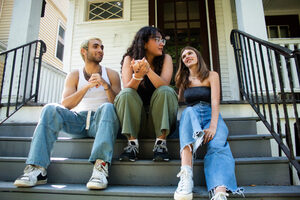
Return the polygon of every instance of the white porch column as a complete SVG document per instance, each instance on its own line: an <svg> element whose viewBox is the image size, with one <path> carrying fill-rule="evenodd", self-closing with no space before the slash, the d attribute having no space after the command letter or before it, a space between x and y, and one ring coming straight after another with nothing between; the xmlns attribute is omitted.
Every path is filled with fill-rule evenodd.
<svg viewBox="0 0 300 200"><path fill-rule="evenodd" d="M12 18L8 43L8 47L7 48L8 50L15 47L19 46L38 39L39 30L41 14L43 0L14 0L14 5Z"/></svg>
<svg viewBox="0 0 300 200"><path fill-rule="evenodd" d="M262 0L235 0L236 4L236 9L238 25L238 29L252 35L267 41L267 35L265 19Z"/></svg>
<svg viewBox="0 0 300 200"><path fill-rule="evenodd" d="M72 50L73 38L73 31L75 20L75 1L73 0L69 0L69 7L67 25L65 39L64 57L63 62L63 71L67 73L71 71L72 66L71 65Z"/></svg>
<svg viewBox="0 0 300 200"><path fill-rule="evenodd" d="M42 6L43 0L14 0L14 5L10 30L7 48L9 50L19 46L24 45L28 43L38 39ZM14 52L12 52L8 55L7 59L3 89L3 104L6 101L10 90L10 82L12 81L11 96L11 102L14 102L18 95L18 102L23 96L27 97L31 96L31 83L33 78L32 74L37 68L33 68L35 61L35 47L33 44L30 51L30 48L25 48L23 52L25 56L22 56L22 50L16 51L15 59L15 63L13 62ZM14 69L13 80L11 79L12 73L12 69ZM20 82L20 91L17 95L18 88ZM26 86L26 93L23 92ZM32 89L34 90L35 84ZM20 70L22 65L22 71ZM21 79L19 82L19 76ZM29 65L27 69L28 62ZM26 73L28 75L26 78Z"/></svg>

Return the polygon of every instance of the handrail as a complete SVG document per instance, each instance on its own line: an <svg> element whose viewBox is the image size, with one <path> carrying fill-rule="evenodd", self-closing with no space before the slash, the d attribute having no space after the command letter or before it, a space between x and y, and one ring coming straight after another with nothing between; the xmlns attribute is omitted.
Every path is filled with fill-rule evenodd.
<svg viewBox="0 0 300 200"><path fill-rule="evenodd" d="M0 125L4 122L24 105L28 102L33 99L36 103L38 99L38 93L40 77L42 60L42 56L46 51L46 44L41 40L35 40L24 45L8 50L4 52L0 53L0 57L4 56L3 74L2 76L0 92L0 103L1 107L6 107L6 112L4 118L0 120Z"/></svg>
<svg viewBox="0 0 300 200"><path fill-rule="evenodd" d="M292 141L292 132L294 132L295 142L300 144L300 124L298 115L299 99L296 98L295 89L300 90L294 86L300 85L300 75L299 71L300 63L300 53L299 49L294 51L276 44L263 40L242 31L236 30L232 30L230 38L233 45L238 77L241 98L247 100L276 141L279 147L279 157L282 150L300 175L300 166L295 157L294 150L295 146ZM284 134L286 137L286 145L283 140ZM294 128L289 124L294 122Z"/></svg>

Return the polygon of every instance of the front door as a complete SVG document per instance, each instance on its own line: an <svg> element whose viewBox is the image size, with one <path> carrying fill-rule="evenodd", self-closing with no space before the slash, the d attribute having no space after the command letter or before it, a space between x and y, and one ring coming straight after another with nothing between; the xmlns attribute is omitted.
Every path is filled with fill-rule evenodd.
<svg viewBox="0 0 300 200"><path fill-rule="evenodd" d="M212 71L213 70L219 72L219 68L218 51L214 52L210 54L208 31L207 16L211 19L209 21L211 34L210 37L215 40L216 36L215 26L214 3L209 3L208 7L209 13L206 12L206 0L156 0L156 5L154 0L149 0L149 25L156 25L166 35L167 43L165 48L166 52L172 56L174 65L174 73L177 69L181 49L186 46L190 46L194 47L200 51L205 61ZM213 49L217 43L217 41L212 41L211 49ZM208 2L213 2L215 1L208 0ZM214 65L213 69L212 66L212 60ZM155 19L155 12L157 17ZM212 54L212 59L210 57Z"/></svg>

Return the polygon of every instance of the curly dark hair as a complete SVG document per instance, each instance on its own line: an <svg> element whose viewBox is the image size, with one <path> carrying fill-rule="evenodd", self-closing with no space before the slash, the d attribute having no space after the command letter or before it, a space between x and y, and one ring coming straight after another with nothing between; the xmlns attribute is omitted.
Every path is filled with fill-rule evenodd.
<svg viewBox="0 0 300 200"><path fill-rule="evenodd" d="M157 28L149 26L144 26L146 27L143 27L137 32L131 45L127 50L127 51L123 56L121 63L121 72L124 59L127 55L136 60L139 59L143 59L141 58L146 57L146 51L144 47L147 42L148 42L150 38L155 38L157 33L160 33L164 39L164 34ZM160 75L165 55L164 50L162 54L163 55L159 56L158 56L153 59L152 63L154 67L154 71L159 75Z"/></svg>
<svg viewBox="0 0 300 200"><path fill-rule="evenodd" d="M198 76L202 82L204 80L209 77L209 70L200 52L196 49L192 47L188 46L185 46L181 51L179 59L180 59L179 63L179 67L177 72L176 73L175 78L176 86L177 88L181 88L185 90L190 84L189 77L190 73L188 68L187 68L183 62L182 57L181 59L182 53L186 50L190 50L194 51L197 56L198 64L198 68L197 73L198 71Z"/></svg>

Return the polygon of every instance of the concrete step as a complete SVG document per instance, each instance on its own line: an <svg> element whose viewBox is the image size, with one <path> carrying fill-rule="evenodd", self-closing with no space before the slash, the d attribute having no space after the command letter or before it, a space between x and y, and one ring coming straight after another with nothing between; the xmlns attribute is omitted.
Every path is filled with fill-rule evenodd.
<svg viewBox="0 0 300 200"><path fill-rule="evenodd" d="M238 158L241 157L264 157L271 156L270 139L273 137L269 134L264 135L237 135L229 136L228 140L234 157ZM88 158L90 154L94 140L93 138L73 139L69 137L59 137L58 141L54 145L52 156L55 157L80 158ZM8 137L0 136L0 156L14 156L27 157L30 148L31 137ZM139 141L140 147L140 152L139 157L145 159L153 159L153 151L154 139L142 139ZM180 149L179 140L177 139L169 139L167 143L170 155L172 159L180 159L179 153ZM123 151L123 149L127 144L127 140L117 139L114 150L114 158L118 158ZM204 147L198 150L197 155L198 158L203 158L205 154L206 150L206 145L202 146Z"/></svg>
<svg viewBox="0 0 300 200"><path fill-rule="evenodd" d="M164 186L177 185L178 179L176 176L180 169L180 160L173 160L169 162L155 162L148 160L140 160L133 163L131 162L122 162L114 160L110 169L109 183L113 185L145 185ZM289 172L289 166L287 158L281 157L259 157L257 158L236 158L236 174L238 185L290 185ZM89 179L91 175L93 166L85 159L52 158L52 163L48 169L49 183L86 183ZM0 180L5 181L13 181L20 175L21 175L25 166L25 158L19 157L0 157ZM194 177L195 185L205 186L205 182L203 170L203 160L196 159L194 163Z"/></svg>
<svg viewBox="0 0 300 200"><path fill-rule="evenodd" d="M230 136L231 135L250 135L257 134L256 123L258 119L257 117L243 117L239 118L226 118L224 119L228 127ZM22 137L30 137L32 136L37 123L5 123L0 126L0 136ZM59 134L62 136L66 136L67 135L63 133ZM178 135L178 132L175 131L174 136Z"/></svg>
<svg viewBox="0 0 300 200"><path fill-rule="evenodd" d="M100 199L111 200L139 200L144 199L151 200L155 200L162 199L160 200L172 199L177 186L117 186L119 185L110 186L104 190L88 190L85 186L85 184L50 184L42 185L31 188L16 188L12 182L4 182L0 181L0 195L2 200L29 200L36 199L51 200L55 199L74 200L96 200ZM243 200L291 200L300 199L300 186L243 186L245 198L235 195L230 194L228 199ZM196 186L194 189L193 199L198 200L207 200L209 197L205 186Z"/></svg>

